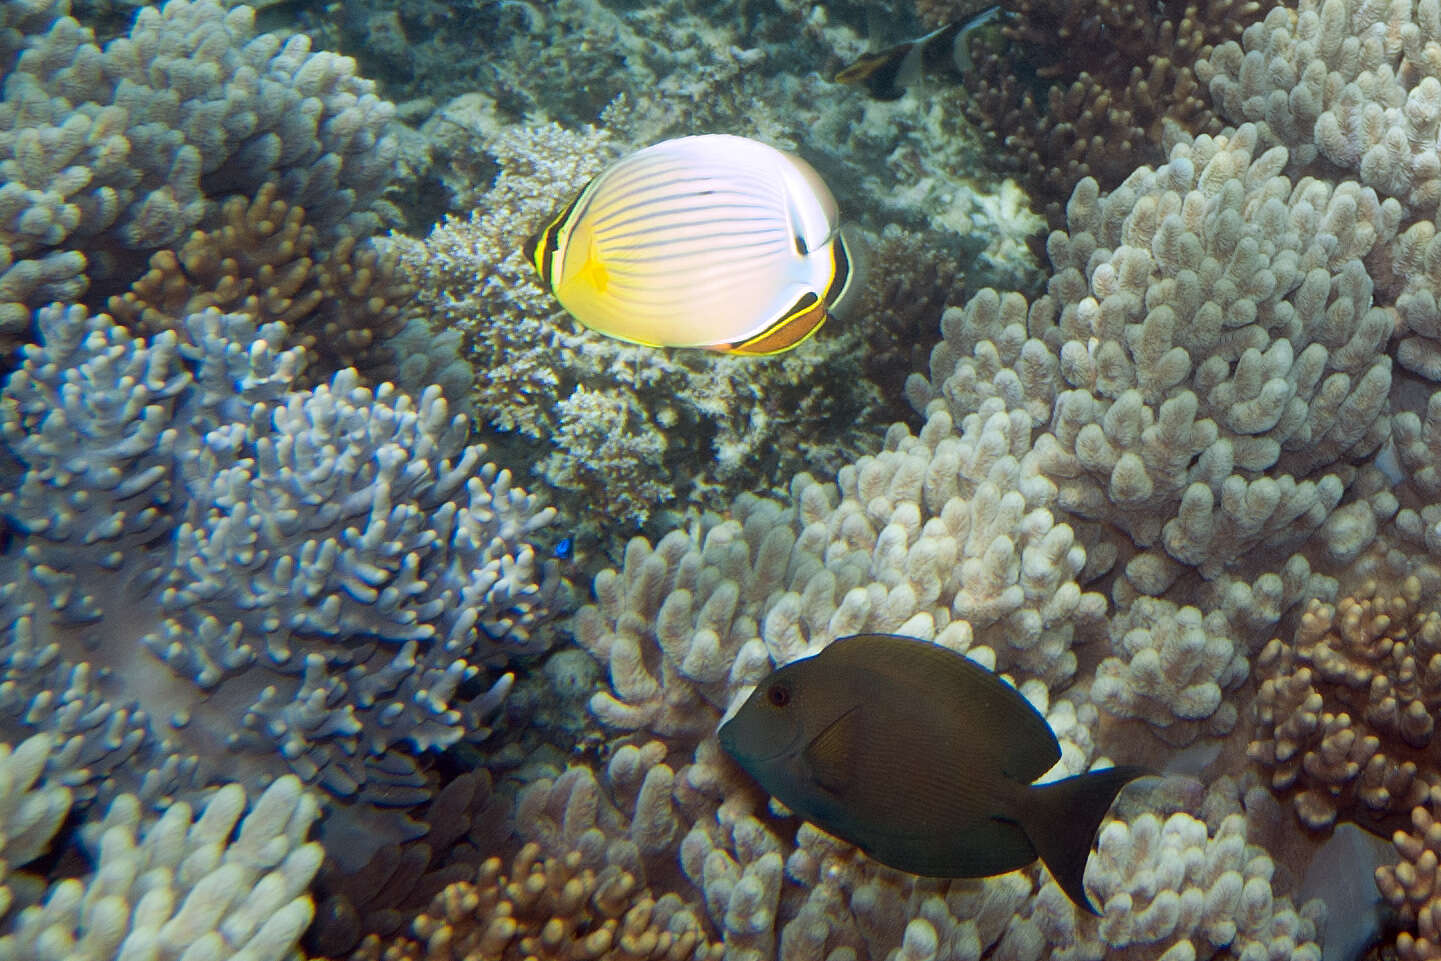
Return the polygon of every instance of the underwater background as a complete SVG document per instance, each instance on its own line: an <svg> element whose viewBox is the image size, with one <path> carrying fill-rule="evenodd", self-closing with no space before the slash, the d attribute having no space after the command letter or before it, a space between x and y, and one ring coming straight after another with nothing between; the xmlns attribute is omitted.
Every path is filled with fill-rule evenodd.
<svg viewBox="0 0 1441 961"><path fill-rule="evenodd" d="M979 13L983 3L767 0L369 0L346 4L6 0L0 12L0 671L0 959L692 959L869 961L1441 959L1441 237L1441 1L1016 0L972 37L965 77L927 76L890 102L832 78L862 55ZM1045 718L1062 748L1052 779L1122 763L1163 773L1126 790L1104 824L1084 877L1099 918L1080 912L1041 865L985 879L925 880L884 867L775 805L720 749L716 725L772 669L863 631L903 634L945 645L1004 675ZM858 307L775 359L639 347L584 329L558 308L522 249L592 177L636 148L695 132L740 134L804 156L828 183L868 262Z"/></svg>

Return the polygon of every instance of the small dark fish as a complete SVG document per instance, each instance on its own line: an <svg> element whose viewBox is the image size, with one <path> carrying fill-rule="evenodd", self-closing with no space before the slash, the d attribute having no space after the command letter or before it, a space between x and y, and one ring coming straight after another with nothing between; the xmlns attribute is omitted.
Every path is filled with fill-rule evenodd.
<svg viewBox="0 0 1441 961"><path fill-rule="evenodd" d="M1044 718L1009 684L962 655L925 641L895 635L869 634L839 639L814 656L785 665L765 680L718 732L721 745L762 787L799 816L896 869L928 877L984 877L1019 869L1041 858L1073 903L1096 915L1082 885L1084 868L1101 822L1118 792L1128 782L1151 772L1135 766L1114 767L1040 785L1031 784L1061 758L1059 744Z"/></svg>
<svg viewBox="0 0 1441 961"><path fill-rule="evenodd" d="M559 541L554 547L553 552L555 558L563 561L572 559L574 547L574 540L572 536L567 536Z"/></svg>
<svg viewBox="0 0 1441 961"><path fill-rule="evenodd" d="M967 21L955 21L919 38L864 55L838 72L836 82L865 85L876 100L895 100L902 96L905 88L926 74L949 75L961 79L971 70L970 43L972 31L997 18L1002 8L998 5L988 8Z"/></svg>

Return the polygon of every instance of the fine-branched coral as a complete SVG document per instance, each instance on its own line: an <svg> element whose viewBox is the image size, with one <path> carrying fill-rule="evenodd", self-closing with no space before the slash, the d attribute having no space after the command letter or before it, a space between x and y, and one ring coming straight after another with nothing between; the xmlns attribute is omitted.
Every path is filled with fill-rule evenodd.
<svg viewBox="0 0 1441 961"><path fill-rule="evenodd" d="M365 389L352 369L311 390L296 387L304 351L285 347L286 328L209 310L184 319L185 342L172 330L137 339L103 315L55 307L37 317L42 337L0 394L0 430L6 457L21 468L14 488L0 493L0 509L16 532L3 563L3 725L48 731L59 741L51 766L85 794L132 790L148 803L209 784L220 772L251 783L292 771L347 804L388 807L422 801L431 789L415 754L486 734L485 721L511 687L510 659L548 647L546 622L558 580L528 541L554 514L541 508L471 445L464 416L451 414L437 387L414 399L388 385ZM379 817L355 842L335 847L337 858L389 841Z"/></svg>

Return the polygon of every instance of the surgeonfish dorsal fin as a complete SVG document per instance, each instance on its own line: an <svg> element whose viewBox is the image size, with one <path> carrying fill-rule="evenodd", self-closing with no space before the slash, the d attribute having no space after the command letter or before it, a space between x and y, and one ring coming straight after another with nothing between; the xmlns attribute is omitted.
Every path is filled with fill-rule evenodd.
<svg viewBox="0 0 1441 961"><path fill-rule="evenodd" d="M860 735L861 705L855 705L829 724L807 745L802 754L817 785L836 795L843 795L850 784Z"/></svg>

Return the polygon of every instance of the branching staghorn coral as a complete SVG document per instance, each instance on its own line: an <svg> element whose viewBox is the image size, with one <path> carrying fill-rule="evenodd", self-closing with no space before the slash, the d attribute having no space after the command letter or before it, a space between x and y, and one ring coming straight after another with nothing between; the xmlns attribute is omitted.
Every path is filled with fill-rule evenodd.
<svg viewBox="0 0 1441 961"><path fill-rule="evenodd" d="M367 809L422 801L432 789L413 754L486 734L485 720L506 694L511 675L481 685L482 672L550 644L545 622L557 579L527 542L552 516L466 444L467 420L451 415L437 387L414 400L385 384L371 392L349 370L313 390L294 389L304 352L281 348L285 327L212 311L186 319L187 345L171 331L137 340L104 316L55 307L37 317L43 338L0 395L0 435L22 474L16 489L0 494L0 509L19 532L2 562L4 725L50 731L59 741L51 768L85 794L135 790L146 803L207 785L220 770L245 781L293 771L342 802ZM354 855L388 840L378 813L361 842L336 847L335 856Z"/></svg>

